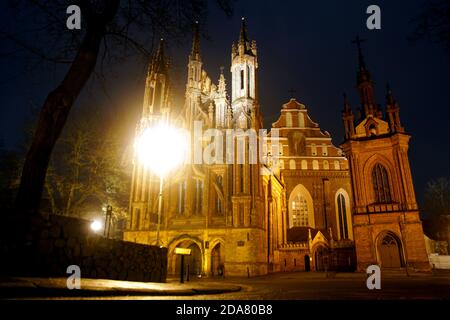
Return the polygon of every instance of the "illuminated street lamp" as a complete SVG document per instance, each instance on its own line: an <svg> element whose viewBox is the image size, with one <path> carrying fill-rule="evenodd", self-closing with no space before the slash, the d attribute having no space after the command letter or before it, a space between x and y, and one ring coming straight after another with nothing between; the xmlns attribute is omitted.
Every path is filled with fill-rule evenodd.
<svg viewBox="0 0 450 320"><path fill-rule="evenodd" d="M187 146L187 141L186 136L182 130L175 128L164 122L160 122L155 125L144 130L137 138L135 144L135 149L137 153L138 159L145 167L149 169L160 178L158 205L157 241L157 245L160 246L160 231L162 204L162 199L163 181L169 172L173 170L184 162L186 156Z"/></svg>
<svg viewBox="0 0 450 320"><path fill-rule="evenodd" d="M101 222L98 220L94 220L91 224L90 226L93 231L96 232L100 231L101 230L103 226Z"/></svg>

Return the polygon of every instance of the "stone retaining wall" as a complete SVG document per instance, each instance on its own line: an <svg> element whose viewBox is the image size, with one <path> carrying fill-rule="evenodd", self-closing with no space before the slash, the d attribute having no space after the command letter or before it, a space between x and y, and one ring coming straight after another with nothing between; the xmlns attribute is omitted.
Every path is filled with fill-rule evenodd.
<svg viewBox="0 0 450 320"><path fill-rule="evenodd" d="M150 282L165 282L167 269L167 249L117 240L107 239L90 231L90 221L58 216L50 216L46 218L18 219L7 221L1 226L0 245L1 254L0 275L5 276L65 277L70 275L66 273L68 265L78 265L81 270L81 277Z"/></svg>

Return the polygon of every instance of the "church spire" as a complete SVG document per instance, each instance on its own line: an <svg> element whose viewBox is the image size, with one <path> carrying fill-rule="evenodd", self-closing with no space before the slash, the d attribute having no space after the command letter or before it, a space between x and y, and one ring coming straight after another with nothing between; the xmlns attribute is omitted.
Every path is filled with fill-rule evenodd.
<svg viewBox="0 0 450 320"><path fill-rule="evenodd" d="M168 64L165 55L165 42L163 38L161 38L160 41L156 54L154 56L152 65L153 67L153 72L160 74L167 74L168 70Z"/></svg>
<svg viewBox="0 0 450 320"><path fill-rule="evenodd" d="M256 43L251 43L249 39L248 39L246 22L244 17L242 17L241 27L237 50L236 54L242 55L246 54L256 56Z"/></svg>
<svg viewBox="0 0 450 320"><path fill-rule="evenodd" d="M360 98L365 117L370 116L378 117L378 111L377 106L375 102L373 88L373 82L370 73L367 69L363 53L362 54L361 44L366 41L358 36L351 42L356 44L358 49L358 62L357 81L357 85L360 96Z"/></svg>
<svg viewBox="0 0 450 320"><path fill-rule="evenodd" d="M168 61L165 55L165 43L163 39L161 39L156 52L153 54L151 62L149 66L146 81L146 85L144 97L143 119L152 119L163 115L168 115L170 106L169 95L170 90L169 69Z"/></svg>
<svg viewBox="0 0 450 320"><path fill-rule="evenodd" d="M199 60L201 59L200 54L200 38L199 25L198 21L195 21L195 23L193 27L193 40L191 54L191 59L195 60Z"/></svg>
<svg viewBox="0 0 450 320"><path fill-rule="evenodd" d="M239 43L244 43L242 44L248 43L247 33L246 26L245 17L242 17L241 20L242 21L241 24L240 34Z"/></svg>
<svg viewBox="0 0 450 320"><path fill-rule="evenodd" d="M344 124L345 136L345 140L349 139L353 136L354 132L354 116L346 94L345 92L343 95L344 100L344 104L342 114L342 119Z"/></svg>

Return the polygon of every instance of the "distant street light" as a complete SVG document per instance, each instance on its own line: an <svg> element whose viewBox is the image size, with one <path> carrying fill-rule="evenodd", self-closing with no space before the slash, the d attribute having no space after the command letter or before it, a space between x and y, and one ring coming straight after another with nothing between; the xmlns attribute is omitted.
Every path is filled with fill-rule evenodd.
<svg viewBox="0 0 450 320"><path fill-rule="evenodd" d="M100 231L102 228L102 223L98 220L94 220L91 224L90 226L92 231L96 232Z"/></svg>
<svg viewBox="0 0 450 320"><path fill-rule="evenodd" d="M153 126L145 129L140 136L136 139L135 148L137 153L138 159L145 167L149 169L160 178L158 205L157 241L157 245L160 246L160 231L162 204L163 181L169 172L182 164L186 160L187 140L185 135L181 130L171 126L163 121L162 121Z"/></svg>

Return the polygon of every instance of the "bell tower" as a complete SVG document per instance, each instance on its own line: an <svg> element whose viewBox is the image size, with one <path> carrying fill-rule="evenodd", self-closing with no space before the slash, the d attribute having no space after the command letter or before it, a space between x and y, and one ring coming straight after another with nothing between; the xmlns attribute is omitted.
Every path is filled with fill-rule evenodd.
<svg viewBox="0 0 450 320"><path fill-rule="evenodd" d="M406 272L430 270L425 244L423 230L415 195L408 155L409 144L411 137L400 124L399 105L393 97L392 90L388 89L385 115L375 102L372 78L366 66L361 48L362 40L358 37L354 42L358 47L359 65L357 75L357 86L360 96L362 115L360 119L355 119L346 96L342 115L345 131L345 138L342 147L349 161L354 201L353 224L358 270L363 271L370 265L378 265L384 268L406 268Z"/></svg>
<svg viewBox="0 0 450 320"><path fill-rule="evenodd" d="M252 128L258 129L262 126L259 109L258 96L258 66L256 41L251 41L248 39L245 18L242 18L240 36L237 45L233 43L232 47L231 60L232 86L232 108L235 121L235 128L248 129Z"/></svg>

